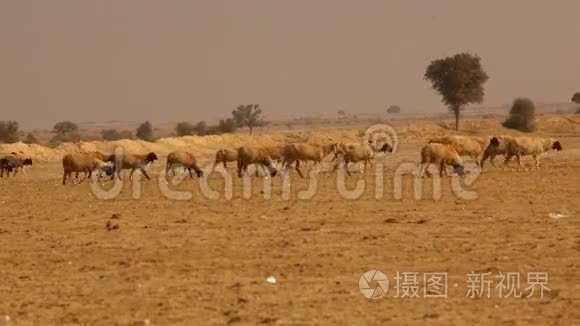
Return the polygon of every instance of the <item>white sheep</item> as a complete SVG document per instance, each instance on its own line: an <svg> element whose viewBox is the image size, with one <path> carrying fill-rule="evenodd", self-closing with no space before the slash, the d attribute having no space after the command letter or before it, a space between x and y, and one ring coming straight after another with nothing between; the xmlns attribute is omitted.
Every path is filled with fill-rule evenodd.
<svg viewBox="0 0 580 326"><path fill-rule="evenodd" d="M519 166L521 169L521 157L531 155L535 161L535 168L540 170L540 159L541 155L549 151L555 150L560 152L563 148L560 142L552 138L546 138L522 136L503 140L506 144L506 155L504 165L507 165L512 157L516 157ZM494 144L496 146L502 145L500 141L497 137L493 137L490 142L490 145Z"/></svg>
<svg viewBox="0 0 580 326"><path fill-rule="evenodd" d="M479 166L483 168L486 160L489 159L493 166L497 167L494 160L496 156L501 155L506 156L508 149L507 145L514 137L512 136L505 135L499 136L491 137L488 144L485 149L482 156Z"/></svg>

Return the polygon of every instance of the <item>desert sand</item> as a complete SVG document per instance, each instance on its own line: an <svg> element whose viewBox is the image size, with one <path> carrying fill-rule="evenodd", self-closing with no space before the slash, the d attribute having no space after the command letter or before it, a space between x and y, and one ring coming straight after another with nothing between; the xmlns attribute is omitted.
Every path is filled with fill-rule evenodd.
<svg viewBox="0 0 580 326"><path fill-rule="evenodd" d="M252 177L251 198L244 199L241 180L234 176L232 200L205 198L198 179L184 181L175 188L192 192L194 198L184 201L170 200L160 190L158 176L164 165L163 159L151 167L153 181L142 181L141 199L133 199L132 186L127 181L120 196L111 200L99 200L86 183L60 186L61 170L58 153L44 153L24 176L0 180L0 323L19 325L58 325L81 324L118 325L273 324L288 325L315 324L411 324L464 325L478 323L501 325L572 325L580 322L580 139L573 123L570 130L549 129L547 121L537 134L559 137L565 151L545 155L542 171L508 171L488 165L486 172L465 188L478 194L475 200L460 199L453 191L449 177L442 178L440 200L433 200L431 179L425 179L422 200L413 199L413 176L404 176L402 199L394 198L394 172L399 164L417 162L419 150L429 136L450 131L420 124L400 127L401 139L397 153L381 158L385 196L375 199L376 166L347 178L346 187L351 190L359 180L365 181L365 190L360 198L349 200L339 194L336 174L322 173L315 196L301 200L298 194L309 186L292 171L290 198L282 198L282 178L272 178L271 199L264 199L263 178ZM468 298L468 275L472 273L520 273L522 293L528 296L526 277L529 272L548 272L549 280L543 299L537 293L531 298L499 298L494 277L490 298ZM373 269L382 271L391 282L385 296L374 301L364 297L358 287L362 273ZM424 298L422 274L430 272L448 273L447 298ZM397 272L416 272L419 276L419 298L396 298L395 277ZM208 138L203 145L182 144L210 160L212 151L225 140ZM492 121L474 125L474 134L508 133ZM317 139L356 139L356 130L317 133ZM218 174L208 176L209 186L219 191L225 182ZM163 139L154 145L164 154L179 145L163 147ZM276 134L261 139L274 142L286 136Z"/></svg>

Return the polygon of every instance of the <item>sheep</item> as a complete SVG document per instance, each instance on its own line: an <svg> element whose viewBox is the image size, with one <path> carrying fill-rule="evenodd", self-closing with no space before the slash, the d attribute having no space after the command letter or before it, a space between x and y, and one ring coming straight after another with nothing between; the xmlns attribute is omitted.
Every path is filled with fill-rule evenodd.
<svg viewBox="0 0 580 326"><path fill-rule="evenodd" d="M368 141L367 143L359 144L351 144L347 145L341 144L340 151L336 153L334 159L336 159L339 153L343 155L344 163L345 168L348 175L351 175L348 169L348 164L352 162L353 163L363 162L363 170L366 169L367 164L372 165L371 161L374 157L376 152L381 152L385 153L389 152L393 153L393 148L390 144L386 143L384 144L378 149L374 146L372 141ZM338 168L338 163L334 168L335 172Z"/></svg>
<svg viewBox="0 0 580 326"><path fill-rule="evenodd" d="M460 156L466 156L470 157L476 161L479 166L480 162L479 158L483 152L486 141L477 137L469 136L452 135L450 136L445 136L431 139L428 143L438 143L452 145Z"/></svg>
<svg viewBox="0 0 580 326"><path fill-rule="evenodd" d="M506 167L512 157L516 157L519 166L521 169L521 157L524 156L531 155L535 161L535 168L540 171L540 158L542 154L552 150L561 151L563 148L560 142L552 138L544 138L523 136L521 137L515 137L511 139L503 140L506 144L506 155L504 163ZM501 142L497 137L493 137L490 142L490 145L495 146L501 146Z"/></svg>
<svg viewBox="0 0 580 326"><path fill-rule="evenodd" d="M125 169L131 169L130 176L131 181L135 170L139 169L144 175L148 180L151 180L145 169L148 164L153 163L158 159L157 155L153 152L151 152L147 154L125 154L119 157L114 154L109 156L106 160L108 162L114 162L115 166L115 171L118 178L122 179L121 175L121 171ZM115 178L114 174L111 179Z"/></svg>
<svg viewBox="0 0 580 326"><path fill-rule="evenodd" d="M194 155L188 152L182 151L176 151L171 153L167 156L166 175L168 179L170 170L175 176L175 172L174 170L175 166L183 166L189 173L191 178L193 179L193 172L194 170L199 178L205 174L198 165L196 159Z"/></svg>
<svg viewBox="0 0 580 326"><path fill-rule="evenodd" d="M247 170L248 164L260 164L268 168L272 177L277 174L277 169L272 165L272 160L269 155L267 150L263 148L250 147L246 146L242 146L237 150L238 159L237 163L238 167L238 176L242 178L242 172Z"/></svg>
<svg viewBox="0 0 580 326"><path fill-rule="evenodd" d="M212 169L215 169L218 164L222 162L224 169L227 168L227 162L236 162L238 157L237 151L228 149L221 149L216 152L215 161Z"/></svg>
<svg viewBox="0 0 580 326"><path fill-rule="evenodd" d="M285 145L276 145L272 146L266 146L262 148L268 153L268 154L273 161L281 161L283 158L284 151Z"/></svg>
<svg viewBox="0 0 580 326"><path fill-rule="evenodd" d="M301 177L305 178L299 167L301 161L312 161L316 164L320 163L325 157L332 153L336 153L339 149L339 144L335 143L322 145L318 144L304 143L300 143L296 144L291 144L283 146L283 167L288 167L292 165L292 163L296 162L295 168Z"/></svg>
<svg viewBox="0 0 580 326"><path fill-rule="evenodd" d="M104 162L109 156L99 152L91 152L89 153L80 153L68 154L64 156L62 161L63 167L63 175L62 184L66 185L67 177L71 176L75 171L77 180L79 172L83 172L87 174L90 182L91 180L92 172L96 169L102 166Z"/></svg>
<svg viewBox="0 0 580 326"><path fill-rule="evenodd" d="M16 153L12 153L12 154L4 157L0 159L0 178L4 177L5 170L8 177L9 176L12 171L15 177L20 168L24 176L26 176L25 167L32 165L32 159L19 157Z"/></svg>
<svg viewBox="0 0 580 326"><path fill-rule="evenodd" d="M503 136L497 136L491 138L483 153L479 166L483 169L485 161L489 158L490 161L494 167L497 167L494 160L497 155L506 155L507 151L507 143L512 141L514 137L505 135Z"/></svg>
<svg viewBox="0 0 580 326"><path fill-rule="evenodd" d="M460 156L454 147L448 144L434 143L428 143L421 149L421 160L420 175L422 179L427 169L430 164L434 164L439 165L439 171L441 178L445 169L450 164L458 175L462 175L464 171L463 164Z"/></svg>

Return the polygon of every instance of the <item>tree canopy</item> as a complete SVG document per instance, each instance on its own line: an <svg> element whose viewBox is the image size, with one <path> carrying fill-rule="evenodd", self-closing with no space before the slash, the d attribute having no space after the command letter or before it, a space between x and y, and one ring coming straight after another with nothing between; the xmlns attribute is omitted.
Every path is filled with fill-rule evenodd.
<svg viewBox="0 0 580 326"><path fill-rule="evenodd" d="M483 86L489 78L486 72L483 70L480 57L465 53L460 53L453 56L432 61L426 70L424 78L431 82L432 86L442 97L442 101L455 114L456 124L456 130L458 130L460 114L466 105L472 103L482 103L485 92Z"/></svg>
<svg viewBox="0 0 580 326"><path fill-rule="evenodd" d="M232 112L233 119L238 127L249 127L249 134L251 135L254 127L262 126L266 123L264 119L262 109L259 104L250 104L246 105L240 105L234 110Z"/></svg>

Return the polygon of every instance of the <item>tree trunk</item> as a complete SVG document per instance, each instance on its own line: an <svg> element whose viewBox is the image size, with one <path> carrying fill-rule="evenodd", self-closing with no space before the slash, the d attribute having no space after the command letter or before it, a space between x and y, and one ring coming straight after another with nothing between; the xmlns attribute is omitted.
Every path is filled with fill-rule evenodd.
<svg viewBox="0 0 580 326"><path fill-rule="evenodd" d="M457 132L459 130L459 126L460 112L461 112L460 108L457 107L453 110L455 114L455 128Z"/></svg>
<svg viewBox="0 0 580 326"><path fill-rule="evenodd" d="M251 126L249 126L249 135L252 135L253 127Z"/></svg>

